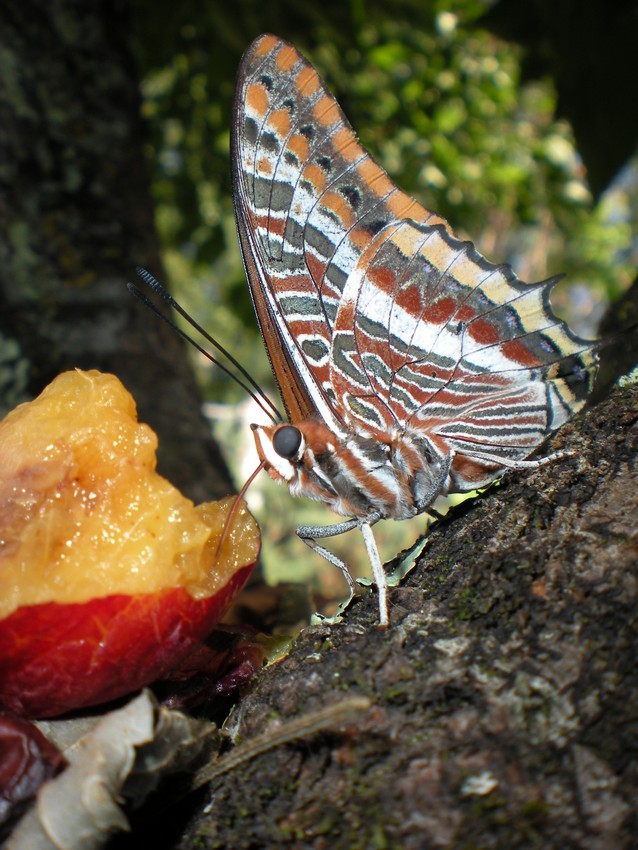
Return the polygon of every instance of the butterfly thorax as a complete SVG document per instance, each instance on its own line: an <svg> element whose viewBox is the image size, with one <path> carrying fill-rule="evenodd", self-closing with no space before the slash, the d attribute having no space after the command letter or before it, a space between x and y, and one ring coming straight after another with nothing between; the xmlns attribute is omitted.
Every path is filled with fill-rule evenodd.
<svg viewBox="0 0 638 850"><path fill-rule="evenodd" d="M295 425L253 426L258 453L272 479L287 486L293 496L302 496L326 503L339 515L354 517L369 517L374 515L397 520L406 519L426 510L441 493L447 491L450 460L426 438L405 432L389 433L347 433L338 436L324 424L313 420L308 420Z"/></svg>

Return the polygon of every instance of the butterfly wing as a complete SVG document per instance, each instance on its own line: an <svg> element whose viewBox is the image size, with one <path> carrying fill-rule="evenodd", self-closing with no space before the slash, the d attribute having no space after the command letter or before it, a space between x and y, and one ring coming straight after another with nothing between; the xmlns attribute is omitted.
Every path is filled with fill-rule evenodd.
<svg viewBox="0 0 638 850"><path fill-rule="evenodd" d="M586 402L598 364L590 342L577 337L551 310L548 293L558 278L532 285L520 281L508 266L495 266L484 259L469 242L461 242L439 225L421 225L407 220L380 231L360 257L343 291L333 335L331 380L339 405L353 418L386 432L398 428L427 435L444 452L455 451L452 474L455 489L468 490L493 480L496 471L524 459Z"/></svg>
<svg viewBox="0 0 638 850"><path fill-rule="evenodd" d="M275 375L292 423L317 416L338 434L350 429L369 434L408 431L426 435L445 454L454 451L453 476L456 489L470 489L494 478L500 469L527 456L584 403L597 365L589 343L576 337L551 311L548 295L553 280L532 286L517 279L509 267L489 264L470 243L459 240L445 220L426 209L397 188L360 145L349 123L313 68L291 46L269 34L256 40L246 53L239 72L232 143L236 214L241 246L253 300Z"/></svg>
<svg viewBox="0 0 638 850"><path fill-rule="evenodd" d="M236 217L243 258L258 319L283 400L292 423L318 415L338 434L345 428L344 413L331 385L331 350L333 330L344 285L374 235L390 223L405 217L420 223L428 222L449 229L447 223L399 190L359 144L349 123L313 68L293 47L272 35L258 37L245 54L238 74L231 147Z"/></svg>

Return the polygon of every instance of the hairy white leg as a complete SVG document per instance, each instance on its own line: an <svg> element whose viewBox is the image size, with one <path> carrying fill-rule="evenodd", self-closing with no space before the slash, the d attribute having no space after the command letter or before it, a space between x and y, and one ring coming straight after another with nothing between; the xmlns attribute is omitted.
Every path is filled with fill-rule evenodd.
<svg viewBox="0 0 638 850"><path fill-rule="evenodd" d="M351 597L355 595L356 591L356 585L352 576L346 563L333 553L318 544L314 538L298 533L303 529L298 529L297 532L302 540L314 551L321 556L331 564L336 567L341 571L349 586Z"/></svg>
<svg viewBox="0 0 638 850"><path fill-rule="evenodd" d="M514 460L502 457L488 452L478 451L473 451L469 450L462 452L466 457L481 460L490 461L511 469L534 469L562 459L574 457L576 452L569 450L558 450L542 458L527 460Z"/></svg>
<svg viewBox="0 0 638 850"><path fill-rule="evenodd" d="M310 539L330 537L340 535L360 526L362 520L355 518L354 518L337 523L326 526L301 526L296 531L297 535L304 539ZM372 524L378 520L379 516L374 516L365 520Z"/></svg>
<svg viewBox="0 0 638 850"><path fill-rule="evenodd" d="M389 620L387 596L387 582L385 572L382 565L378 549L370 524L366 523L362 523L360 527L364 540L373 572L374 577L378 590L379 618L379 626L386 628L389 624Z"/></svg>

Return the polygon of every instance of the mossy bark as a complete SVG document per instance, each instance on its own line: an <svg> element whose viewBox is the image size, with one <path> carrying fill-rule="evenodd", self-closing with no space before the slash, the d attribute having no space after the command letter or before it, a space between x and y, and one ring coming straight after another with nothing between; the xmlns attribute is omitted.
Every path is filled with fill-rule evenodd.
<svg viewBox="0 0 638 850"><path fill-rule="evenodd" d="M160 272L147 165L142 151L146 136L140 118L138 81L126 37L128 3L112 0L96 3L83 0L27 0L0 3L0 402L5 411L38 393L60 371L74 367L95 368L116 373L133 393L143 419L150 423L160 435L160 470L198 501L230 491L229 477L202 418L197 391L180 340L129 296L124 284L139 264Z"/></svg>
<svg viewBox="0 0 638 850"><path fill-rule="evenodd" d="M354 602L342 623L306 628L285 660L265 670L236 711L236 733L241 741L354 693L368 696L374 706L344 729L276 748L212 782L204 802L210 809L192 819L179 848L399 848L403 850L493 848L581 848L603 850L635 847L638 833L638 677L635 660L638 647L638 467L638 386L620 391L564 428L550 446L575 453L529 474L510 474L475 501L467 503L433 529L420 564L390 596L391 626L387 632L376 628L376 599L371 591Z"/></svg>

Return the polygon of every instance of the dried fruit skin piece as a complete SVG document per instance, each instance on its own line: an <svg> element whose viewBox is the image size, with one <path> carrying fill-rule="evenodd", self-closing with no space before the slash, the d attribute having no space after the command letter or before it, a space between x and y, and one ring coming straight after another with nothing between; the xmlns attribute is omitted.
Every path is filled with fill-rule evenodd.
<svg viewBox="0 0 638 850"><path fill-rule="evenodd" d="M34 725L21 719L0 714L0 842L5 837L4 830L10 829L10 823L16 820L34 796L42 783L59 772L66 762L59 752Z"/></svg>

